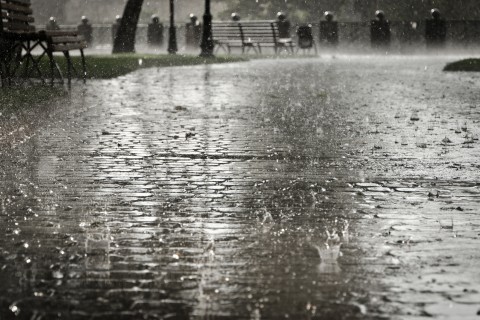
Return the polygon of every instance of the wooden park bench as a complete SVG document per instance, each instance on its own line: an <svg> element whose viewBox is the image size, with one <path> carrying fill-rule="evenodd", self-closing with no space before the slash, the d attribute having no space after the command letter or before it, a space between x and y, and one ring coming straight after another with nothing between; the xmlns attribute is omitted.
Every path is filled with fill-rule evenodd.
<svg viewBox="0 0 480 320"><path fill-rule="evenodd" d="M243 54L253 50L256 54L261 54L263 48L273 48L277 55L282 49L293 54L295 45L291 38L280 38L278 28L276 21L260 20L261 21L223 22L213 22L212 27L214 43L217 47L217 51L221 49L228 53L231 53L231 49L236 47L241 49Z"/></svg>
<svg viewBox="0 0 480 320"><path fill-rule="evenodd" d="M0 12L1 16L0 23L0 40L1 44L0 48L1 76L3 85L10 81L10 76L17 71L11 69L24 64L28 68L25 70L31 70L28 66L32 62L32 68L39 71L38 62L31 54L32 48L32 43L39 39L34 27L30 25L34 20L30 6L26 1L12 1L0 0ZM17 66L11 66L14 58L17 59ZM21 56L22 49L26 51L25 55Z"/></svg>
<svg viewBox="0 0 480 320"><path fill-rule="evenodd" d="M43 30L38 32L32 24L34 21L30 0L0 0L0 10L1 14L0 27L0 60L1 64L0 68L2 81L2 85L10 84L13 77L17 76L27 78L34 76L35 72L44 83L44 77L40 63L41 59L46 55L49 58L51 83L54 83L56 69L63 82L63 75L55 59L54 53L59 52L63 53L66 59L68 83L71 83L72 71L76 71L72 62L70 55L70 51L79 49L82 63L82 77L85 83L86 77L86 66L83 50L88 46L82 36L78 35L76 30L59 30L51 31ZM38 55L33 54L34 50L40 50Z"/></svg>

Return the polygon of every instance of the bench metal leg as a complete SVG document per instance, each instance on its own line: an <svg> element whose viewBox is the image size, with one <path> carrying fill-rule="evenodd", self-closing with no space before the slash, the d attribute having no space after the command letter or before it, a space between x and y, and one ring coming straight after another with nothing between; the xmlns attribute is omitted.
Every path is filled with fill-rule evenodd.
<svg viewBox="0 0 480 320"><path fill-rule="evenodd" d="M6 74L6 65L7 61L6 52L0 52L0 83L1 87L6 87L7 83L6 84L7 79Z"/></svg>
<svg viewBox="0 0 480 320"><path fill-rule="evenodd" d="M81 58L82 66L82 76L84 85L86 83L87 73L86 66L86 62L84 53L83 49L80 49Z"/></svg>
<svg viewBox="0 0 480 320"><path fill-rule="evenodd" d="M55 85L54 84L55 72L55 61L53 55L54 54L50 51L47 51L48 59L49 57L50 71L50 78L51 86Z"/></svg>
<svg viewBox="0 0 480 320"><path fill-rule="evenodd" d="M6 65L6 72L9 86L10 85L12 85L12 81L14 77L17 72L17 70L19 70L23 64L22 52L23 48L23 43L19 42L15 42L12 47L8 49L8 55Z"/></svg>
<svg viewBox="0 0 480 320"><path fill-rule="evenodd" d="M30 62L32 59L30 52L30 42L25 42L27 43L23 44L20 50L25 50L26 54L22 56L20 51L19 56L20 61L22 61L21 64L24 69L23 72L25 80L26 79L28 79L30 75L30 70L29 65L30 67Z"/></svg>
<svg viewBox="0 0 480 320"><path fill-rule="evenodd" d="M43 84L44 83L45 83L39 64L39 62L44 55L44 53L42 53L36 60L32 54L32 50L33 51L37 45L37 44L32 45L30 41L29 41L24 45L23 46L23 50L25 50L25 54L21 57L21 60L25 60L26 61L25 66L25 78L27 79L34 75L35 70ZM30 66L30 62L31 64L31 69Z"/></svg>
<svg viewBox="0 0 480 320"><path fill-rule="evenodd" d="M0 63L0 85L1 87L5 87L6 85L6 75L4 69L4 62L2 61ZM1 58L2 59L3 61L3 58Z"/></svg>
<svg viewBox="0 0 480 320"><path fill-rule="evenodd" d="M71 86L72 70L72 62L71 57L69 51L63 51L65 58L66 56L67 64L67 78L69 88Z"/></svg>
<svg viewBox="0 0 480 320"><path fill-rule="evenodd" d="M44 83L45 85L45 80L40 67L39 63L45 55L45 52L43 52L36 58L32 55L32 51L38 46L40 46L40 45L39 41L32 46L29 45L29 49L28 56L32 63L33 68L32 72L35 71L36 71L43 85Z"/></svg>
<svg viewBox="0 0 480 320"><path fill-rule="evenodd" d="M219 49L223 49L225 53L230 53L230 46L228 45L223 44L219 43L215 46L216 50L215 48L215 53L217 53L221 50Z"/></svg>
<svg viewBox="0 0 480 320"><path fill-rule="evenodd" d="M38 43L31 44L33 43L30 41L23 42L16 42L9 50L6 57L4 57L4 76L8 81L10 85L15 77L23 81L29 81L37 74L42 83L45 84L45 80L41 71L39 64L45 53L43 53L37 57L32 56L32 51L37 47Z"/></svg>

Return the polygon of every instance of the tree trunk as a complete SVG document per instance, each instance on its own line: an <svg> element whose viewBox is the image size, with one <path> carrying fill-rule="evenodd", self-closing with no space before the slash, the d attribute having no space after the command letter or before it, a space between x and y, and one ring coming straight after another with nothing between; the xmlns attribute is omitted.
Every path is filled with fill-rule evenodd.
<svg viewBox="0 0 480 320"><path fill-rule="evenodd" d="M142 6L144 0L128 0L128 1L125 7L121 22L114 40L113 49L113 53L135 53L135 38L137 26L139 19Z"/></svg>

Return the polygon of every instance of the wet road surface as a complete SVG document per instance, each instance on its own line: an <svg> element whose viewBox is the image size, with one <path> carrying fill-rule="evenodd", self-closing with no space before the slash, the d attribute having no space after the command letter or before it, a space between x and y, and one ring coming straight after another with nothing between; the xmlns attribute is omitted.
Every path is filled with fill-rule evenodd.
<svg viewBox="0 0 480 320"><path fill-rule="evenodd" d="M443 64L455 58L421 57L326 56L318 59L261 60L238 64L142 70L115 80L90 82L84 87L75 87L70 95L14 116L1 115L0 156L0 319L423 319L478 319L480 310L480 140L480 79L477 74L442 73Z"/></svg>

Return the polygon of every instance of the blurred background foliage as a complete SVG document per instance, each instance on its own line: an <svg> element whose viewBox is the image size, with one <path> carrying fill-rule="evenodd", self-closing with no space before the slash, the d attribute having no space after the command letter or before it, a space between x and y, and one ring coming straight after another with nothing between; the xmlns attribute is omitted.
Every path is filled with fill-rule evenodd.
<svg viewBox="0 0 480 320"><path fill-rule="evenodd" d="M297 22L315 22L322 18L323 12L328 10L336 13L338 19L344 21L362 21L371 19L377 9L382 9L390 20L402 20L409 21L422 20L429 17L429 12L431 8L439 8L445 19L458 20L471 20L480 19L480 4L479 0L226 0L228 9L221 13L221 18L227 19L231 12L238 12L240 16L246 19L273 19L278 11L282 11L286 12L291 20Z"/></svg>
<svg viewBox="0 0 480 320"><path fill-rule="evenodd" d="M440 9L444 18L451 20L480 20L480 0L211 0L215 20L229 20L232 12L238 12L243 19L275 19L277 12L284 11L294 23L317 22L322 19L324 10L334 11L339 21L365 21L373 18L375 10L382 9L390 20L417 21L428 18L430 9L435 7ZM44 24L50 16L55 16L60 23L79 23L81 15L86 15L92 18L92 23L113 23L116 14L122 14L126 0L31 0L34 7L35 17L39 23ZM145 23L149 21L152 14L158 14L163 22L168 21L168 0L144 0L140 22ZM177 23L186 23L190 12L195 13L200 19L203 13L204 0L176 0L177 10Z"/></svg>

